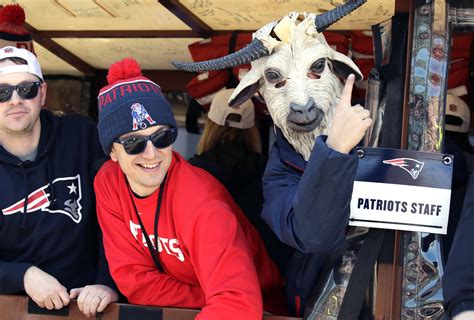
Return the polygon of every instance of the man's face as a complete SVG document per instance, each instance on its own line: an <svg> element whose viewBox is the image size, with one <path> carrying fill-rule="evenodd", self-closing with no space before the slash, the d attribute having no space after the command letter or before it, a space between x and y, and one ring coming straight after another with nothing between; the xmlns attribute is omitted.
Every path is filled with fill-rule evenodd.
<svg viewBox="0 0 474 320"><path fill-rule="evenodd" d="M37 96L31 99L22 99L14 89L11 99L5 102L0 102L0 134L5 133L9 135L20 135L32 132L33 128L40 126L39 120L39 115L46 98L46 83L43 83L41 86ZM35 75L25 72L0 75L0 85L15 85L32 82L37 82L40 80ZM16 65L10 61L0 61L0 67L11 66Z"/></svg>
<svg viewBox="0 0 474 320"><path fill-rule="evenodd" d="M155 148L151 141L147 141L146 149L141 153L134 155L127 154L122 145L118 143L114 142L111 151L110 156L113 161L118 162L128 181L133 192L141 196L147 196L151 194L159 188L169 168L172 158L172 146L162 149ZM122 140L132 137L148 136L154 133L167 128L168 127L159 125L142 130L125 134L119 137Z"/></svg>

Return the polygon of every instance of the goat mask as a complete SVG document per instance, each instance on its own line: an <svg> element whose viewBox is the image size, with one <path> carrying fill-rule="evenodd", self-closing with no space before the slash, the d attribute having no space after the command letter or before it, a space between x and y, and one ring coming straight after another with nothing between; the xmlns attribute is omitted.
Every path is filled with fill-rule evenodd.
<svg viewBox="0 0 474 320"><path fill-rule="evenodd" d="M339 78L346 78L351 73L355 73L357 81L362 79L361 72L351 59L331 48L327 43L322 33L326 28L364 3L367 0L356 0L319 15L293 12L277 22L272 22L257 30L253 35L254 40L246 47L237 52L224 57L208 61L189 63L173 62L178 69L195 72L224 69L251 62L252 68L243 78L233 93L229 101L229 106L238 106L259 91L266 103L274 123L282 130L284 136L303 157L308 160L316 137L322 134L327 134L330 128L333 111L339 100L343 86Z"/></svg>

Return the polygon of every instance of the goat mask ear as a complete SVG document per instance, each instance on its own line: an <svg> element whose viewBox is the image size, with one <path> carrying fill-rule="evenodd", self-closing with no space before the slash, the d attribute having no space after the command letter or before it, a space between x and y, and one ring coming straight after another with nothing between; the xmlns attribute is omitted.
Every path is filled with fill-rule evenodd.
<svg viewBox="0 0 474 320"><path fill-rule="evenodd" d="M257 92L259 88L260 72L256 71L256 68L252 68L242 79L232 94L229 103L229 107L234 107L238 106L249 99Z"/></svg>
<svg viewBox="0 0 474 320"><path fill-rule="evenodd" d="M347 56L336 51L332 51L332 53L329 58L331 60L333 68L333 72L339 77L345 79L352 73L356 76L356 81L359 81L363 79L363 76L360 70L354 62Z"/></svg>

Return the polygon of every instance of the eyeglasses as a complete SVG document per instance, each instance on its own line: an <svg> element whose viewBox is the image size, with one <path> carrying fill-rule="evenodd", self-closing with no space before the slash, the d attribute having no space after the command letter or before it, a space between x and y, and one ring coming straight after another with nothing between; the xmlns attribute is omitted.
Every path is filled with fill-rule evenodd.
<svg viewBox="0 0 474 320"><path fill-rule="evenodd" d="M131 155L135 155L143 152L146 148L147 142L151 141L155 148L161 149L166 148L172 144L176 139L177 133L175 128L169 128L154 133L148 136L132 136L127 138L121 139L117 138L112 141L122 145L127 154Z"/></svg>
<svg viewBox="0 0 474 320"><path fill-rule="evenodd" d="M12 96L14 91L16 90L21 99L25 99L27 100L35 98L37 96L39 89L41 85L41 82L30 82L26 83L22 83L17 85L0 85L0 102L6 102L10 100Z"/></svg>

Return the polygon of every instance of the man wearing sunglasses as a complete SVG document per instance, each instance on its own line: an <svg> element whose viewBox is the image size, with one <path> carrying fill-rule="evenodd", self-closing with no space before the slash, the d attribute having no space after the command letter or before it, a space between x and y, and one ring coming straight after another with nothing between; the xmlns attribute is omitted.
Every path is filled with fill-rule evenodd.
<svg viewBox="0 0 474 320"><path fill-rule="evenodd" d="M118 297L105 260L95 209L95 202L92 183L97 168L93 164L104 159L94 123L84 117L74 116L55 117L50 111L42 110L46 97L47 85L44 81L39 64L34 54L24 49L8 46L0 49L0 205L1 212L0 233L0 293L26 293L41 307L49 309L59 309L69 304L70 300L77 297L79 307L87 317L101 311L112 301L116 301Z"/></svg>
<svg viewBox="0 0 474 320"><path fill-rule="evenodd" d="M98 97L99 117L99 136L104 152L110 155L111 161L106 162L98 172L94 185L96 192L99 223L103 231L105 250L111 273L121 292L134 304L202 309L196 319L243 319L250 320L262 318L262 288L263 294L263 306L267 310L286 313L282 280L276 266L269 258L262 241L256 231L221 184L204 170L194 167L171 148L177 136L177 126L170 106L164 97L159 86L141 74L140 67L135 60L127 58L112 65L107 76L109 84L101 90Z"/></svg>

